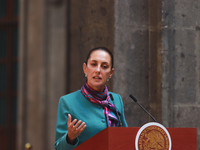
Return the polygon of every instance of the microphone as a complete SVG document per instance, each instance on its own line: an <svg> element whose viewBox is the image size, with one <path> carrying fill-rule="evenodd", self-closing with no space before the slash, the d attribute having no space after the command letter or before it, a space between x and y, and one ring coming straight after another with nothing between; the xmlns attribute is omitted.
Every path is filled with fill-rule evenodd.
<svg viewBox="0 0 200 150"><path fill-rule="evenodd" d="M144 110L154 121L155 122L157 122L155 118L142 106L138 101L137 103L137 100L134 96L130 95L131 98Z"/></svg>
<svg viewBox="0 0 200 150"><path fill-rule="evenodd" d="M122 123L121 120L117 111L117 109L115 109L119 123L119 127L122 127ZM113 98L112 94L109 94L110 97L113 102L114 106L116 107L114 102L114 98Z"/></svg>

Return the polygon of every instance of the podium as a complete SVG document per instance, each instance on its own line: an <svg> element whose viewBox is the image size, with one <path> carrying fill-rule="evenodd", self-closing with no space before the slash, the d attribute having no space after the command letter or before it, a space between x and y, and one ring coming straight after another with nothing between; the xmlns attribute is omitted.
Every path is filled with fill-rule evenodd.
<svg viewBox="0 0 200 150"><path fill-rule="evenodd" d="M137 133L140 128L138 127L108 127L97 134L80 145L73 150L135 150L135 140ZM168 131L171 137L172 145L172 150L197 150L197 129L195 128L167 128Z"/></svg>

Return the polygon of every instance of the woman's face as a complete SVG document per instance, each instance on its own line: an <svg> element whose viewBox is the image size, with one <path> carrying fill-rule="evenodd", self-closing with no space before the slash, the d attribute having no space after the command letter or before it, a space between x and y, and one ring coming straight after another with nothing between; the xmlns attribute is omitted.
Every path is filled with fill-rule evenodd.
<svg viewBox="0 0 200 150"><path fill-rule="evenodd" d="M87 82L90 87L97 91L102 92L103 92L104 88L105 85L108 78L111 78L114 71L114 68L111 69L112 64L111 63L111 58L109 54L105 51L101 50L97 50L92 52L88 60L87 61L87 66L84 62L83 67L84 73L87 74Z"/></svg>

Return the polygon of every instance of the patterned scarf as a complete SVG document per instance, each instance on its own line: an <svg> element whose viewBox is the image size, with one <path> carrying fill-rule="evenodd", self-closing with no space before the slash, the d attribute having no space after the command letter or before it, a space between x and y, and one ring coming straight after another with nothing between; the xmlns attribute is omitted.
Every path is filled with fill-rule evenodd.
<svg viewBox="0 0 200 150"><path fill-rule="evenodd" d="M106 84L105 87L104 92L99 92L95 91L86 83L82 86L81 91L81 92L85 98L91 102L102 106L103 107L103 111L105 115L107 122L108 127L115 127L119 126L119 122L116 114L116 111L121 115L120 113L112 103L110 103L110 100L108 90Z"/></svg>

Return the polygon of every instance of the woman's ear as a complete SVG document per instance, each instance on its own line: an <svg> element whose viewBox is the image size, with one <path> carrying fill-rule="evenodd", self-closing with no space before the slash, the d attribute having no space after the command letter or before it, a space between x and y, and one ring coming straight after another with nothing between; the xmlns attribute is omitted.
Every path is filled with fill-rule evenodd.
<svg viewBox="0 0 200 150"><path fill-rule="evenodd" d="M83 63L83 68L84 74L87 74L87 67L86 63Z"/></svg>
<svg viewBox="0 0 200 150"><path fill-rule="evenodd" d="M109 78L111 78L113 74L115 69L113 67L109 76Z"/></svg>

